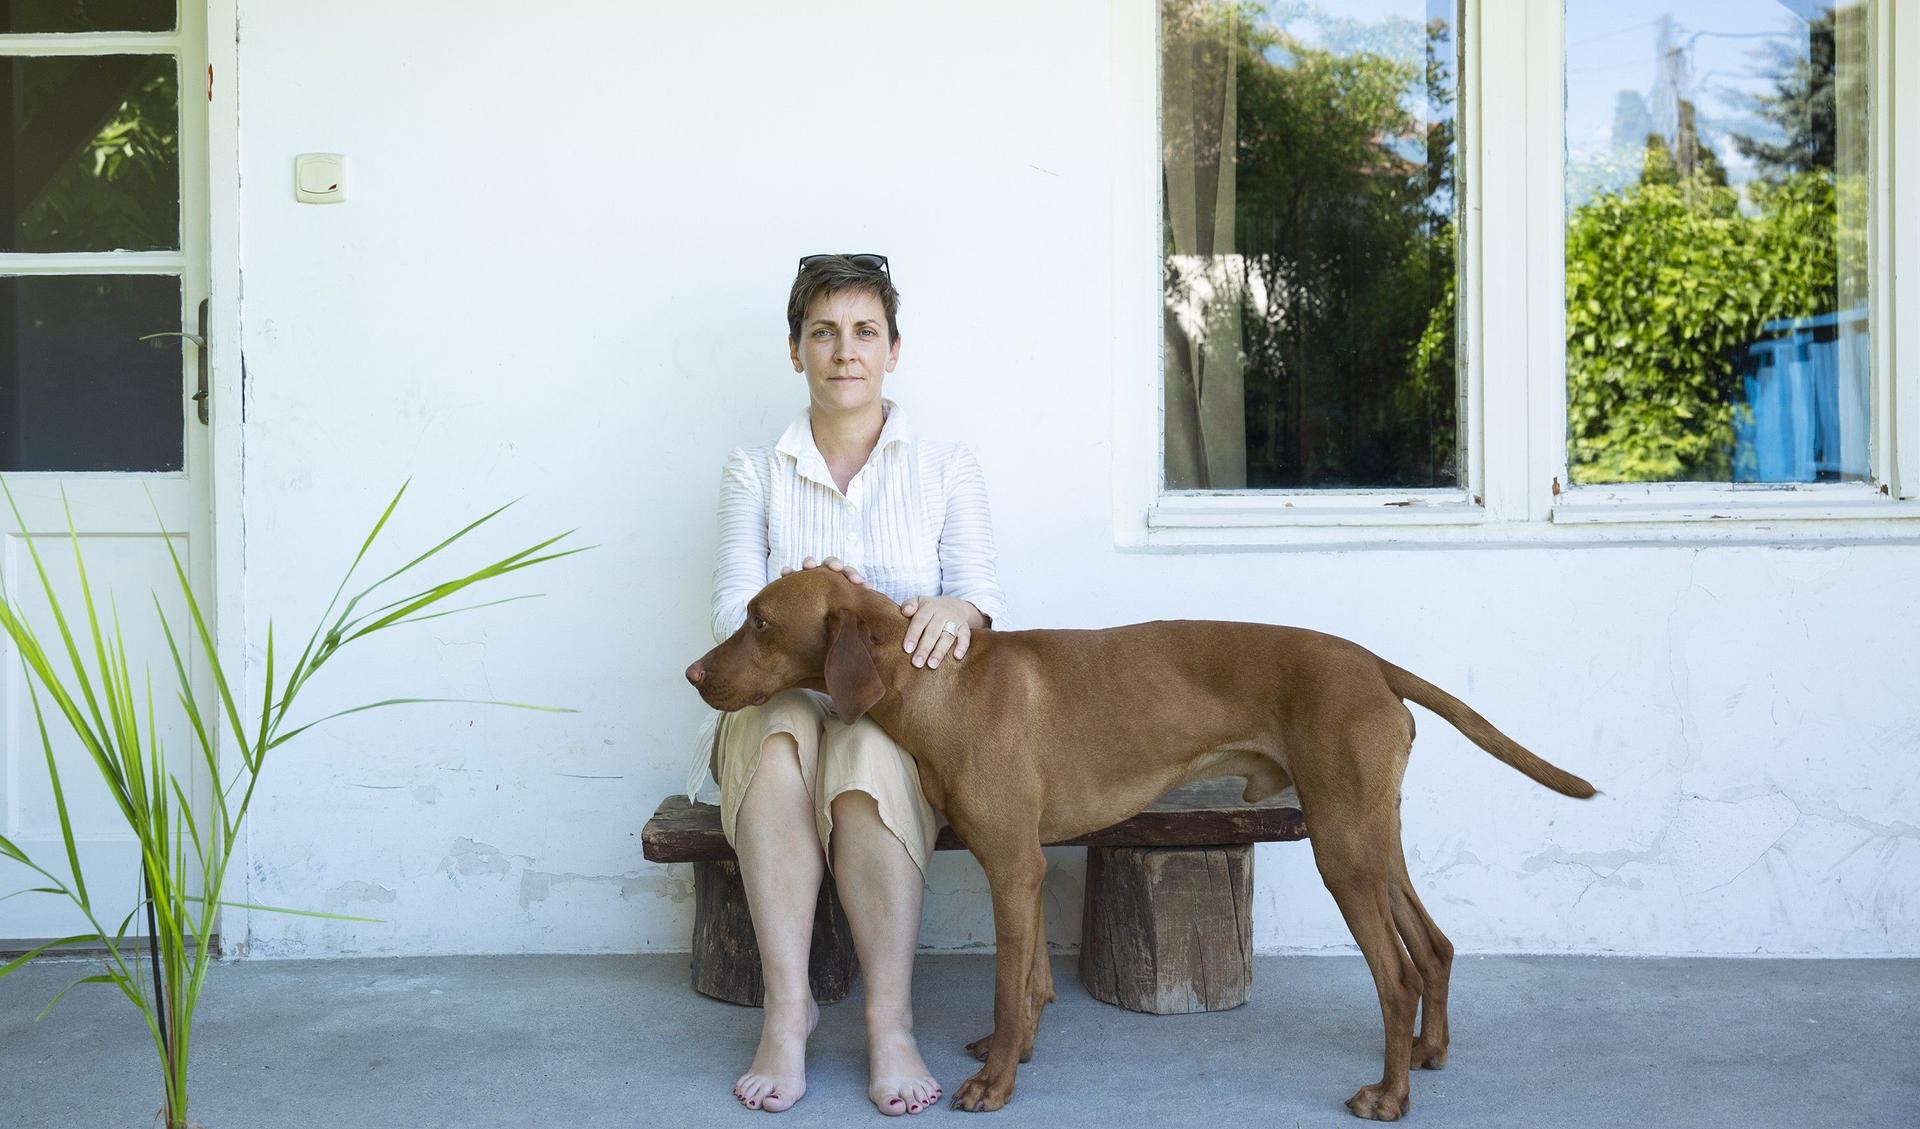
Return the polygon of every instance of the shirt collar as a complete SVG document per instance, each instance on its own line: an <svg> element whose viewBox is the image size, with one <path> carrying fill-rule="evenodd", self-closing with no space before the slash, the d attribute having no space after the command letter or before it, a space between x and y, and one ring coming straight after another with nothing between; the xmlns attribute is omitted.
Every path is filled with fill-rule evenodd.
<svg viewBox="0 0 1920 1129"><path fill-rule="evenodd" d="M809 411L803 410L789 425L776 445L776 450L794 459L804 470L817 466L822 479L830 482L831 478L826 473L824 457L819 452L812 434ZM881 450L897 443L911 444L913 432L904 412L894 401L882 399L886 419L875 450Z"/></svg>

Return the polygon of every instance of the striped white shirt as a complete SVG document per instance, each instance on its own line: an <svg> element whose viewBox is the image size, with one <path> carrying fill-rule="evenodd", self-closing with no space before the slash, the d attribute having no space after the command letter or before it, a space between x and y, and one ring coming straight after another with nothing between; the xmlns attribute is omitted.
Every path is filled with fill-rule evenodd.
<svg viewBox="0 0 1920 1129"><path fill-rule="evenodd" d="M873 588L898 603L917 596L944 595L968 600L996 627L1004 628L1005 598L996 577L993 536L984 477L971 451L961 443L918 439L898 405L884 400L885 422L874 451L842 493L814 441L808 413L802 412L774 445L733 450L723 470L719 502L720 539L711 608L714 638L722 642L744 623L748 601L786 567L798 569L805 558L838 557L856 569ZM688 784L691 796L705 775L718 714L702 730Z"/></svg>
<svg viewBox="0 0 1920 1129"><path fill-rule="evenodd" d="M805 558L837 556L860 572L870 585L898 603L919 595L946 595L968 600L999 627L1006 603L995 573L993 536L984 479L974 455L962 444L917 439L898 405L885 400L886 421L872 455L841 493L813 439L808 413L800 413L775 445L733 450L723 471L719 503L720 541L712 602L712 626L716 642L726 639L744 622L748 600L787 567L798 569Z"/></svg>

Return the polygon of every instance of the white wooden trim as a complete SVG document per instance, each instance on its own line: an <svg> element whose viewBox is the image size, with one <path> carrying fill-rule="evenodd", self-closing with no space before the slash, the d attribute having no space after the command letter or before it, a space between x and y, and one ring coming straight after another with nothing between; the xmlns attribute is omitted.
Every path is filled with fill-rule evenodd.
<svg viewBox="0 0 1920 1129"><path fill-rule="evenodd" d="M1565 5L1527 3L1526 42L1524 49L1527 150L1525 202L1527 237L1526 274L1517 288L1525 295L1529 456L1525 473L1526 516L1530 521L1546 521L1553 512L1556 483L1567 483L1568 420L1567 405L1565 248L1566 244L1565 174Z"/></svg>
<svg viewBox="0 0 1920 1129"><path fill-rule="evenodd" d="M108 251L84 253L46 253L14 252L0 253L0 276L108 274L145 274L178 275L189 270L190 256L180 251L153 251L147 252ZM184 246L188 236L182 216L181 238Z"/></svg>
<svg viewBox="0 0 1920 1129"><path fill-rule="evenodd" d="M1316 526L1478 524L1488 520L1485 510L1465 491L1449 489L1411 492L1379 491L1277 494L1269 492L1236 492L1163 494L1147 516L1151 528L1238 528L1268 526Z"/></svg>
<svg viewBox="0 0 1920 1129"><path fill-rule="evenodd" d="M1484 53L1481 38L1482 0L1461 0L1456 39L1460 46L1455 113L1457 219L1456 332L1461 336L1463 365L1456 377L1458 384L1459 442L1464 449L1457 462L1465 491L1491 516L1501 516L1511 500L1490 490L1486 451L1485 317L1482 286L1484 217L1481 204L1486 168L1481 158L1483 126L1482 72Z"/></svg>
<svg viewBox="0 0 1920 1129"><path fill-rule="evenodd" d="M1538 8L1524 0L1481 0L1477 20L1462 31L1478 41L1476 77L1478 117L1469 122L1469 137L1477 137L1479 185L1471 191L1470 233L1479 250L1477 274L1467 282L1481 316L1479 368L1461 376L1482 388L1481 463L1484 468L1484 495L1490 515L1501 521L1525 520L1528 510L1525 490L1529 445L1527 287L1489 282L1523 278L1528 269L1527 172L1530 161L1525 57L1528 46L1529 9Z"/></svg>
<svg viewBox="0 0 1920 1129"><path fill-rule="evenodd" d="M181 0L180 28L173 32L127 33L32 33L0 34L0 55L45 57L52 56L137 54L170 54L181 50L192 39L187 30L188 16L185 9L194 0Z"/></svg>
<svg viewBox="0 0 1920 1129"><path fill-rule="evenodd" d="M1163 342L1161 323L1164 313L1161 295L1158 0L1112 0L1109 8L1112 67L1109 134L1113 166L1110 197L1112 237L1110 373L1113 392L1113 495L1115 542L1122 547L1145 546L1150 532L1147 520L1162 483L1163 404L1160 397Z"/></svg>
<svg viewBox="0 0 1920 1129"><path fill-rule="evenodd" d="M1873 278L1878 285L1876 307L1888 314L1871 326L1881 339L1875 354L1877 408L1884 409L1885 425L1874 428L1888 452L1886 483L1891 496L1902 499L1920 498L1920 19L1909 4L1903 20L1891 2L1881 4L1876 26L1888 47L1876 57L1887 61L1876 101L1886 106L1879 118L1887 185L1876 185L1876 201L1882 205L1874 230L1891 252ZM1905 135L1906 145L1893 145L1893 138Z"/></svg>
<svg viewBox="0 0 1920 1129"><path fill-rule="evenodd" d="M208 111L207 179L209 275L211 286L211 415L209 494L215 646L243 701L257 701L262 689L245 664L247 631L244 597L243 428L240 151L238 81L238 0L206 0L204 36L213 79ZM249 819L241 828L230 863L228 901L245 901L252 860ZM251 910L223 907L217 927L228 955L241 954L251 933ZM224 736L220 741L222 771L230 773L239 767L238 749Z"/></svg>
<svg viewBox="0 0 1920 1129"><path fill-rule="evenodd" d="M1650 510L1587 522L1496 522L1413 525L1398 523L1190 528L1156 528L1134 551L1184 553L1303 551L1347 551L1389 549L1436 551L1644 546L1757 546L1802 547L1852 545L1920 545L1920 519L1920 505L1883 501L1878 508L1853 515L1810 518L1784 514L1728 514L1715 508L1677 515Z"/></svg>

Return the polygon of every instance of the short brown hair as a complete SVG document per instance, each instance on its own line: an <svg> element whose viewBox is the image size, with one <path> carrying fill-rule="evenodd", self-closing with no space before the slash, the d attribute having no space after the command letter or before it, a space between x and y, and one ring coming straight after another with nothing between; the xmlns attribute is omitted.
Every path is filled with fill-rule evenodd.
<svg viewBox="0 0 1920 1129"><path fill-rule="evenodd" d="M790 340L798 341L802 322L815 300L849 291L870 293L880 301L885 312L890 343L899 337L897 318L899 295L886 270L861 268L844 255L829 255L814 259L799 270L792 285L787 310Z"/></svg>

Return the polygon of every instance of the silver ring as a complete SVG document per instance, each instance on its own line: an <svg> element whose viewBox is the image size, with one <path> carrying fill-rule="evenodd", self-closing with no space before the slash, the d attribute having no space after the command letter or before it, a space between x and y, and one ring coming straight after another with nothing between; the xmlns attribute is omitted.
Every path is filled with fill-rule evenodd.
<svg viewBox="0 0 1920 1129"><path fill-rule="evenodd" d="M941 633L951 635L957 638L959 631L959 624L955 621L948 620L941 629Z"/></svg>

